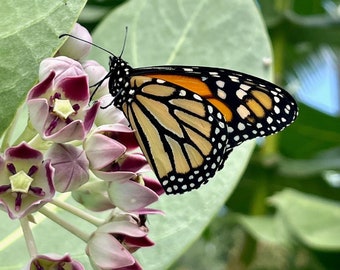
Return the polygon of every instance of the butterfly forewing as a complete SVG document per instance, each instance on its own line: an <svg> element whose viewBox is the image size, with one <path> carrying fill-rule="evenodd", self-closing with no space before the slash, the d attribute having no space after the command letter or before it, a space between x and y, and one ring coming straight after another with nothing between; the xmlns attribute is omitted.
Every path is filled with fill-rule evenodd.
<svg viewBox="0 0 340 270"><path fill-rule="evenodd" d="M213 97L207 97L208 100L213 99L212 103L217 99L227 105L231 112L231 116L229 111L226 112L226 118L228 125L228 130L229 136L228 147L234 147L247 140L258 137L271 135L280 131L294 121L297 115L297 104L290 94L281 88L269 82L252 76L234 71L226 70L220 70L216 76L206 77L202 77L213 92Z"/></svg>

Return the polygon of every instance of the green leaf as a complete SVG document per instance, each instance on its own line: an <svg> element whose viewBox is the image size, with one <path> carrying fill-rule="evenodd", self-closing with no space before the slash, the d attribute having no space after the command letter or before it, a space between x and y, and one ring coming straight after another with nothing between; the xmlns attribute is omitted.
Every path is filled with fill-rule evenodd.
<svg viewBox="0 0 340 270"><path fill-rule="evenodd" d="M279 213L283 218L290 233L304 244L312 248L325 251L333 251L340 250L340 206L339 202L323 199L322 198L306 194L291 189L287 189L278 193L270 198L270 202L276 207L278 208Z"/></svg>
<svg viewBox="0 0 340 270"><path fill-rule="evenodd" d="M258 241L265 242L278 245L282 245L289 246L291 243L291 237L288 232L280 215L270 216L254 216L238 215L238 221L249 234Z"/></svg>
<svg viewBox="0 0 340 270"><path fill-rule="evenodd" d="M319 197L310 195L291 189L287 189L277 193L270 198L270 202L279 209L274 216L254 216L238 215L238 221L248 233L252 235L257 241L265 242L278 245L283 245L287 247L296 245L297 240L308 247L322 251L336 251L340 250L340 241L338 235L340 235L340 208L339 202L323 199Z"/></svg>
<svg viewBox="0 0 340 270"><path fill-rule="evenodd" d="M340 147L335 148L329 149L320 153L313 158L305 160L291 159L285 159L281 161L278 168L280 174L287 176L296 177L306 177L314 175L320 176L323 172L329 170L340 170Z"/></svg>
<svg viewBox="0 0 340 270"><path fill-rule="evenodd" d="M216 66L239 70L267 79L271 78L271 69L263 65L263 59L272 57L268 38L262 21L256 7L252 1L239 1L235 0L223 1L192 0L182 1L157 1L153 0L145 1L135 0L127 3L114 10L99 26L94 33L94 42L118 55L121 53L125 32L125 27L128 26L128 35L123 57L134 67L163 64L175 64ZM138 259L146 269L165 269L179 257L186 249L201 233L231 193L241 176L253 148L253 141L236 148L222 171L218 173L216 177L200 190L179 196L162 196L159 202L153 206L164 211L165 217L155 216L149 217L150 238L157 243L155 247L138 250L137 255ZM108 55L94 48L90 59L95 59L104 65L108 64Z"/></svg>
<svg viewBox="0 0 340 270"><path fill-rule="evenodd" d="M339 146L340 142L339 118L327 115L309 107L301 103L299 106L299 116L296 122L291 125L285 132L280 134L281 144L285 154L290 157L293 158L305 159L313 157L321 151Z"/></svg>
<svg viewBox="0 0 340 270"><path fill-rule="evenodd" d="M129 27L128 38L123 57L134 66L165 64L178 64L219 66L242 71L267 79L271 78L271 69L263 64L263 59L271 57L270 44L262 21L253 1L223 0L210 1L203 0L170 1L166 0L133 0L115 9L97 29L94 35L94 42L120 55L125 33L125 26ZM248 142L236 148L226 163L225 169L218 173L215 178L199 190L180 196L163 196L153 207L165 211L165 216L156 215L148 217L148 225L150 229L150 238L157 243L155 247L140 249L136 255L145 269L165 269L197 238L231 193L243 173L254 146L254 142ZM62 253L69 252L72 256L85 264L86 269L90 269L84 250L85 244L47 219L42 219L33 229L39 252L51 252ZM37 76L37 67L40 60L47 55L52 55L59 46L60 41L55 41L57 35L63 32L68 32L72 25L63 26L61 16L55 24L63 30L46 30L48 22L56 13L50 14L48 5L35 21L42 17L46 19L41 26L41 31L28 42L33 49L38 46L40 50L35 50L34 61L29 59L18 68L18 75L22 75L22 68L27 61L33 66L26 70L25 77L29 72L31 81L22 94L21 101ZM18 223L8 220L6 214L1 213L0 269L19 269L27 261L28 257ZM91 232L94 228L90 228L67 213L57 212L62 216L74 224ZM92 58L107 66L108 55L94 48ZM74 5L74 1L54 1L52 6L66 17L60 4L67 3L66 10ZM69 17L76 19L76 12ZM27 13L27 7L24 16L34 16ZM31 31L27 38L33 35ZM35 44L42 44L42 48ZM18 60L12 62L18 64ZM17 81L22 77L18 76Z"/></svg>
<svg viewBox="0 0 340 270"><path fill-rule="evenodd" d="M178 3L171 1L145 1L135 1L130 1L114 10L96 29L93 34L94 42L118 55L121 53L125 34L125 27L128 27L127 42L122 57L134 67L171 64L216 66L242 71L266 79L270 79L272 75L271 69L264 64L264 59L271 58L271 48L265 28L255 5L249 0L240 2L235 0L227 1L218 0L213 3L207 0L188 0ZM94 48L90 58L95 59L105 66L108 66L108 55Z"/></svg>
<svg viewBox="0 0 340 270"><path fill-rule="evenodd" d="M0 136L9 125L17 109L25 98L28 91L38 79L38 68L41 60L54 54L60 46L63 41L58 39L59 34L69 32L76 21L86 1L85 0L59 1L52 0L38 1L4 0L1 3L0 15L1 19L0 32L0 82L1 86L0 93Z"/></svg>

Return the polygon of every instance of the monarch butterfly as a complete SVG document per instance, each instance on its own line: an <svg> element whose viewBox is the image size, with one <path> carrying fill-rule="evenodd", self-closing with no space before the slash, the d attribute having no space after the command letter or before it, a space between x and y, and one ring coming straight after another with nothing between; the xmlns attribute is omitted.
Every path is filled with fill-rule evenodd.
<svg viewBox="0 0 340 270"><path fill-rule="evenodd" d="M283 89L265 80L233 70L200 66L155 66L139 68L133 68L119 56L117 57L111 53L108 74L98 84L109 78L109 91L113 98L113 105L123 111L131 126L136 132L136 137L145 156L167 194L175 194L187 192L204 184L221 169L234 147L247 140L276 133L286 127L294 121L298 113L297 104L290 94Z"/></svg>

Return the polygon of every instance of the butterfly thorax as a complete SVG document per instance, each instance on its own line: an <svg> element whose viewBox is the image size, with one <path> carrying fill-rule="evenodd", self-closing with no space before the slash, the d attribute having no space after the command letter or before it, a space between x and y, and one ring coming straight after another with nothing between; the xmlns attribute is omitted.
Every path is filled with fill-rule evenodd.
<svg viewBox="0 0 340 270"><path fill-rule="evenodd" d="M127 62L121 59L120 57L112 56L110 59L110 69L109 73L110 75L109 86L109 90L110 94L114 97L114 104L117 108L121 108L121 107L126 101L130 87L130 82L129 75L131 70L133 69L129 66Z"/></svg>

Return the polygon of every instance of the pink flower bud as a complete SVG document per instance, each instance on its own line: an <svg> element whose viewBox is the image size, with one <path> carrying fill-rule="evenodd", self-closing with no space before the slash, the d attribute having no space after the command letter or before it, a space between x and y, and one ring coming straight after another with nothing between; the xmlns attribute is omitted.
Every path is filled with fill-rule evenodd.
<svg viewBox="0 0 340 270"><path fill-rule="evenodd" d="M55 169L55 176L54 181L57 192L64 192L71 191L79 187L85 183L89 180L89 163L86 157L85 153L82 149L69 144L53 144L46 153L46 157L51 160L51 164Z"/></svg>
<svg viewBox="0 0 340 270"><path fill-rule="evenodd" d="M71 58L77 60L81 59L86 57L90 51L91 47L91 44L69 37L58 51L58 55L63 55ZM92 38L90 34L87 29L80 25L81 24L76 23L70 34L77 37L87 41L92 42Z"/></svg>

